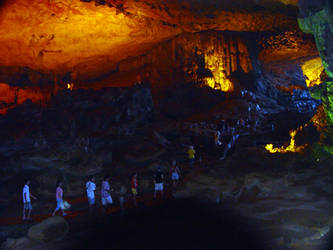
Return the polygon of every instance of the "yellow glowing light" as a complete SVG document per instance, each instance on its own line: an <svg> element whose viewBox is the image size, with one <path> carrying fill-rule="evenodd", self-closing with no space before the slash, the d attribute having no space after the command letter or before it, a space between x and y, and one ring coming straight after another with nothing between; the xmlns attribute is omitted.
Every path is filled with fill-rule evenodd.
<svg viewBox="0 0 333 250"><path fill-rule="evenodd" d="M301 67L303 72L304 77L305 75L306 77L306 81L307 87L312 87L316 85L320 85L321 83L320 79L320 75L324 69L320 57L306 61Z"/></svg>
<svg viewBox="0 0 333 250"><path fill-rule="evenodd" d="M234 86L232 82L227 78L226 71L223 67L222 63L223 63L220 59L221 56L213 54L214 55L205 55L205 62L207 66L207 68L211 71L213 76L211 77L206 77L204 80L206 85L217 90L220 90L226 92L230 92L234 91Z"/></svg>
<svg viewBox="0 0 333 250"><path fill-rule="evenodd" d="M312 122L319 132L324 132L327 127L326 118L324 109L322 105L318 106L316 114L314 115L308 123L294 130L289 131L289 134L291 138L289 144L286 148L285 146L279 147L274 148L273 144L266 144L265 149L271 153L277 153L296 152L300 152L305 149L306 146L308 146L307 144L300 146L296 146L295 139L296 134L300 131L305 127L307 127L310 122ZM320 140L324 139L324 135L325 134L321 133L320 138Z"/></svg>
<svg viewBox="0 0 333 250"><path fill-rule="evenodd" d="M207 85L212 88L215 88L215 81L213 77L209 77L205 79L206 85Z"/></svg>
<svg viewBox="0 0 333 250"><path fill-rule="evenodd" d="M265 149L271 153L277 153L296 152L300 152L304 150L307 145L307 144L299 146L296 146L295 139L296 134L303 129L303 126L300 127L294 130L290 130L289 133L290 137L291 137L289 145L287 146L278 147L274 148L273 144L267 144L265 147ZM304 127L305 127L308 125L306 124Z"/></svg>
<svg viewBox="0 0 333 250"><path fill-rule="evenodd" d="M67 83L67 89L71 90L72 91L74 87L74 83Z"/></svg>

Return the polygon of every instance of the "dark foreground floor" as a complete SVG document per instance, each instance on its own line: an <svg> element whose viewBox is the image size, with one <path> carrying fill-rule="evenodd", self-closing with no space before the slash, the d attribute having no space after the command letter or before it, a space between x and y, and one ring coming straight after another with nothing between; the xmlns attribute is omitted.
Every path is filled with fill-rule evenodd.
<svg viewBox="0 0 333 250"><path fill-rule="evenodd" d="M94 223L89 223L89 228L81 228L84 232L79 233L74 231L81 229L71 227L70 237L64 240L69 240L73 237L76 243L70 244L71 248L84 249L225 249L229 250L234 249L266 249L263 244L267 238L264 234L257 232L255 224L243 220L239 217L231 212L226 210L224 214L215 215L214 208L189 201L175 201L153 208L149 208L139 209L124 216L114 216L95 219Z"/></svg>

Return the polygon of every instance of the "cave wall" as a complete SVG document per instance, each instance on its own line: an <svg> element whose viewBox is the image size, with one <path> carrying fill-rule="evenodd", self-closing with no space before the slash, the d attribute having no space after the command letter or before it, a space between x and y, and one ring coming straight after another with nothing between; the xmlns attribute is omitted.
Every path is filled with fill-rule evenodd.
<svg viewBox="0 0 333 250"><path fill-rule="evenodd" d="M23 88L12 86L5 83L0 83L0 114L3 115L7 114L8 109L13 108L18 105L22 104L28 100L32 102L41 106L46 106L50 100L53 95L56 94L57 90L53 88L52 89L48 88L32 87L31 86Z"/></svg>
<svg viewBox="0 0 333 250"><path fill-rule="evenodd" d="M208 31L192 34L190 33L181 35L176 38L163 43L155 47L147 53L139 57L128 59L120 62L118 68L120 72L125 71L129 71L140 68L146 68L146 71L153 72L153 75L147 77L151 80L153 84L158 84L160 88L164 85L170 85L170 81L165 81L164 75L170 75L166 78L176 82L183 81L188 82L193 81L198 82L201 78L205 83L208 78L213 78L217 84L223 85L223 79L227 79L234 71L242 71L248 74L252 69L252 65L245 40L240 34L227 32ZM216 86L217 89L228 91L227 87L223 90L223 86ZM206 68L207 72L201 72Z"/></svg>
<svg viewBox="0 0 333 250"><path fill-rule="evenodd" d="M331 3L327 0L323 0L314 2L312 1L303 0L299 2L299 6L301 11L301 15L298 21L300 27L304 32L313 34L315 39L317 48L327 75L329 77L324 80L321 87L320 98L322 101L325 108L329 124L333 124L333 100L332 96L333 90L333 25L333 12Z"/></svg>
<svg viewBox="0 0 333 250"><path fill-rule="evenodd" d="M27 92L18 93L19 98L18 102L24 99L30 93L29 100L25 100L21 105L13 106L8 110L6 116L0 116L0 136L3 140L23 137L36 138L47 135L50 138L61 138L63 139L74 138L86 135L102 136L113 135L130 135L134 133L136 127L141 124L148 121L152 117L153 105L150 87L141 86L130 88L105 88L101 90L83 89L73 91L67 90L60 90L54 97L50 98L45 106L40 105L45 95L38 96L38 92L32 93L30 88ZM8 95L8 99L14 97ZM41 96L41 100L37 99Z"/></svg>
<svg viewBox="0 0 333 250"><path fill-rule="evenodd" d="M85 88L91 88L97 90L107 87L117 87L132 86L136 83L143 82L151 84L156 109L158 110L160 100L167 98L171 94L170 90L178 88L179 84L188 83L193 83L199 86L206 86L226 92L238 92L242 89L247 88L272 100L266 102L278 102L281 107L286 107L291 103L290 107L297 111L296 104L305 103L298 111L305 110L310 106L313 111L312 97L303 93L308 92L301 66L303 62L314 56L318 55L312 39L301 34L297 30L292 32L269 34L262 38L262 33L254 33L215 31L206 31L182 34L174 38L156 45L149 51L139 56L126 59L119 62L113 71L109 72L109 77L102 76L102 80L82 81L73 81L71 73L60 75L42 73L26 68L16 75L17 68L5 68L13 70L8 70L4 77L13 86L27 89L27 86L42 87L40 94L48 92L45 97L39 96L47 101L49 96L62 89L66 89L67 83L74 82L74 89ZM13 99L1 98L4 108L3 112L14 104ZM37 102L37 94L32 101ZM292 97L294 89L296 94Z"/></svg>
<svg viewBox="0 0 333 250"><path fill-rule="evenodd" d="M303 32L313 34L319 54L323 65L325 69L325 74L322 74L321 79L321 85L313 87L312 90L312 96L322 101L324 112L326 119L324 129L322 129L323 134L321 137L321 148L330 153L333 154L333 139L332 135L333 115L333 15L332 2L328 0L310 1L312 0L300 0L299 2L300 14L298 20L299 26Z"/></svg>
<svg viewBox="0 0 333 250"><path fill-rule="evenodd" d="M49 86L49 92L53 94L55 86L65 89L68 83L74 83L75 88L91 88L98 89L111 86L130 86L137 82L151 82L155 103L165 95L165 90L180 82L193 82L227 92L257 85L268 98L279 99L278 90L288 92L291 85L306 89L299 67L290 73L290 77L278 68L277 60L286 61L297 57L313 55L313 43L296 33L295 7L283 7L285 3L295 5L296 1L250 1L223 1L218 3L186 0L182 4L178 1L120 1L119 5L112 1L101 1L97 4L93 1L37 1L27 4L23 0L7 1L1 10L0 43L5 49L0 55L1 60L0 71L0 80L8 85L25 87L30 86ZM260 51L253 48L257 36L269 31L273 33L272 39L266 39L268 46ZM264 85L253 78L262 78L266 77ZM13 98L6 98L7 102L3 106L10 105ZM296 75L299 84L295 84L292 75ZM30 27L22 26L23 23L31 23ZM291 62L289 69L298 63ZM12 32L20 27L22 32ZM259 52L259 62L255 54Z"/></svg>

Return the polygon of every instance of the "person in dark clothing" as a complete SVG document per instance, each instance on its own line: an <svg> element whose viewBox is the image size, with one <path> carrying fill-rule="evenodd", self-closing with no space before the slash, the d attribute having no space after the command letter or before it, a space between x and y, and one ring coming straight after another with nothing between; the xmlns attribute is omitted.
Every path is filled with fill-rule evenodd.
<svg viewBox="0 0 333 250"><path fill-rule="evenodd" d="M154 175L154 182L155 188L154 195L154 199L156 199L157 193L157 192L161 192L162 199L163 197L163 193L164 177L163 172L162 172L160 167L158 167L157 171Z"/></svg>
<svg viewBox="0 0 333 250"><path fill-rule="evenodd" d="M139 184L138 183L137 173L135 171L135 173L131 175L131 190L133 199L133 203L136 208L137 206L137 202L138 188Z"/></svg>
<svg viewBox="0 0 333 250"><path fill-rule="evenodd" d="M119 193L119 202L122 215L124 211L124 209L125 198L127 191L127 190L125 186L123 184L120 188Z"/></svg>

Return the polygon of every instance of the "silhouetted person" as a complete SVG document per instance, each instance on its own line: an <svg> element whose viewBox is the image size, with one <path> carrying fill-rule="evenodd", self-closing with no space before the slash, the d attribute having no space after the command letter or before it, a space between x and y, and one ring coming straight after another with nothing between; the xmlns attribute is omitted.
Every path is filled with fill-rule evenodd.
<svg viewBox="0 0 333 250"><path fill-rule="evenodd" d="M94 176L89 176L89 178L86 184L86 190L88 201L89 206L89 210L90 214L92 214L95 203L95 193L96 187L95 180Z"/></svg>
<svg viewBox="0 0 333 250"><path fill-rule="evenodd" d="M135 172L131 177L131 190L133 201L134 206L137 206L137 201L138 189L139 183L138 185L137 173Z"/></svg>
<svg viewBox="0 0 333 250"><path fill-rule="evenodd" d="M127 191L126 187L123 184L120 188L119 193L119 202L121 211L123 214L124 208L125 198Z"/></svg>
<svg viewBox="0 0 333 250"><path fill-rule="evenodd" d="M63 216L68 215L64 212L63 205L63 196L62 181L60 180L58 180L56 186L56 197L57 205L52 215L53 216L55 215L57 211L61 210Z"/></svg>
<svg viewBox="0 0 333 250"><path fill-rule="evenodd" d="M178 166L177 165L175 160L172 161L171 172L171 178L173 186L174 187L176 187L178 185L180 177L180 170Z"/></svg>
<svg viewBox="0 0 333 250"><path fill-rule="evenodd" d="M29 179L25 180L25 184L23 190L23 220L31 220L31 210L32 212L31 198L36 199L38 199L30 193L30 187L29 189L30 181L31 180L27 180ZM26 215L26 211L28 211L27 216Z"/></svg>
<svg viewBox="0 0 333 250"><path fill-rule="evenodd" d="M162 172L160 167L158 167L158 168L154 175L154 199L156 199L158 191L160 193L163 199L164 182L164 174Z"/></svg>
<svg viewBox="0 0 333 250"><path fill-rule="evenodd" d="M218 130L217 130L214 135L214 140L216 147L220 146L222 144L221 139L221 132Z"/></svg>
<svg viewBox="0 0 333 250"><path fill-rule="evenodd" d="M106 175L103 180L101 187L101 200L103 207L106 213L107 209L107 206L113 204L113 199L112 201L110 186L109 182L110 178L109 175Z"/></svg>

